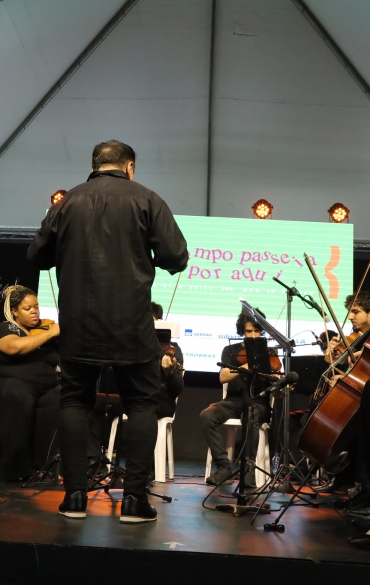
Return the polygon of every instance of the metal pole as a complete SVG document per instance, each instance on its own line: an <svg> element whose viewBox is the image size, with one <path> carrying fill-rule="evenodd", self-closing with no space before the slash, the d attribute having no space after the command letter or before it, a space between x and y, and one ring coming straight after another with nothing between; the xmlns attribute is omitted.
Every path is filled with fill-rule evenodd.
<svg viewBox="0 0 370 585"><path fill-rule="evenodd" d="M208 106L208 130L207 153L207 174L206 197L206 215L210 217L211 189L212 154L212 133L213 111L213 93L214 71L214 61L215 39L215 34L216 12L217 4L216 0L212 0L211 27L210 59L209 76Z"/></svg>
<svg viewBox="0 0 370 585"><path fill-rule="evenodd" d="M109 22L107 23L66 71L32 110L0 148L0 157L6 152L15 141L32 122L60 90L96 49L114 29L129 12L140 0L127 0Z"/></svg>
<svg viewBox="0 0 370 585"><path fill-rule="evenodd" d="M370 86L337 43L312 11L311 11L303 0L292 0L292 1L298 9L310 23L322 39L331 50L347 71L360 87L368 98L370 98Z"/></svg>

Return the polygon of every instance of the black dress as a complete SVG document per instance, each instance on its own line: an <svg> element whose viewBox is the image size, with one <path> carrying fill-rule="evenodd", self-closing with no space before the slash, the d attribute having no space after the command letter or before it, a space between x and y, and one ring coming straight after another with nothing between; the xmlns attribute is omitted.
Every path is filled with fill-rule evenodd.
<svg viewBox="0 0 370 585"><path fill-rule="evenodd" d="M56 368L58 364L58 356L55 345L52 341L43 345L35 351L22 355L10 355L0 352L0 478L4 481L11 481L27 477L44 466L55 430L59 407L60 393ZM9 322L2 322L0 326L0 338L10 335L26 336L25 332L14 324ZM56 440L50 451L50 458L56 451Z"/></svg>

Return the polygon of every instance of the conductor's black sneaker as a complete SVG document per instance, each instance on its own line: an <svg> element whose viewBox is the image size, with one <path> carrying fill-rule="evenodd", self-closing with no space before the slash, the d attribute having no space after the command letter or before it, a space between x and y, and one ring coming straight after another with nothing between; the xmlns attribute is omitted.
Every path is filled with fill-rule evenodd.
<svg viewBox="0 0 370 585"><path fill-rule="evenodd" d="M222 484L223 485L231 485L233 482L233 477L229 477L231 469L229 468L222 467L222 468L217 469L217 471L206 478L206 482L208 485L212 485L217 486ZM228 477L228 479L224 479L227 478Z"/></svg>
<svg viewBox="0 0 370 585"><path fill-rule="evenodd" d="M59 505L59 513L69 518L80 519L86 518L86 511L88 498L86 490L72 490L66 492L63 502Z"/></svg>
<svg viewBox="0 0 370 585"><path fill-rule="evenodd" d="M121 511L120 522L125 523L141 523L146 522L153 521L157 520L157 512L155 508L151 506L147 499L142 500L137 498L132 495L125 495L122 501Z"/></svg>

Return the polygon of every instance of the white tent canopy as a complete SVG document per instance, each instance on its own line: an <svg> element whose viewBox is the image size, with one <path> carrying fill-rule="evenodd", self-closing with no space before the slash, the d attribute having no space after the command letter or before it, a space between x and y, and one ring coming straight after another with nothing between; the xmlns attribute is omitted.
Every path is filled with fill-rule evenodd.
<svg viewBox="0 0 370 585"><path fill-rule="evenodd" d="M251 207L257 199L266 198L274 205L273 219L327 221L329 207L338 200L349 207L356 239L369 239L367 214L370 180L370 101L365 88L370 81L369 40L370 4L367 0L309 0L305 3L351 63L364 84L360 86L301 11L302 0L130 0L3 0L0 4L0 149L15 132L15 138L0 158L1 226L28 227L39 225L54 190L69 189L87 178L93 145L113 137L130 144L138 154L135 179L161 194L175 214L252 217ZM66 81L63 75L119 10L124 11L130 9ZM42 100L60 79L63 85L43 108ZM39 103L40 111L21 133L19 127Z"/></svg>

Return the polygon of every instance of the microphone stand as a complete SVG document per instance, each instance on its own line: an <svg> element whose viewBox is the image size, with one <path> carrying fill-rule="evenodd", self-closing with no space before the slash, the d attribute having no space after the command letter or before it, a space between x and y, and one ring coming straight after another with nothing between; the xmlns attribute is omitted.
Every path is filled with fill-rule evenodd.
<svg viewBox="0 0 370 585"><path fill-rule="evenodd" d="M291 456L296 467L297 466L293 456L289 449L290 433L289 425L290 407L290 390L285 387L283 395L283 440L281 457L282 467L280 476L285 472L285 476L282 482L276 489L277 492L282 493L293 493L293 487L291 483L287 478L289 475L289 456ZM290 340L291 334L291 307L293 299L293 296L298 296L299 293L295 287L289 287L277 279L273 278L276 282L287 289L287 336ZM290 364L292 351L292 347L285 349L284 362L284 372L286 376L290 371ZM279 473L277 475L279 478Z"/></svg>
<svg viewBox="0 0 370 585"><path fill-rule="evenodd" d="M283 510L274 523L269 524L265 524L264 529L274 531L284 532L285 527L277 523L296 497L315 507L319 506L316 502L312 502L306 499L300 492L303 486L306 482L309 476L304 477L295 460L294 456L289 449L290 437L289 421L290 419L290 390L286 386L283 391L283 438L281 455L279 467L272 481L274 484L279 482L277 486L274 485L266 497L264 501L274 492L293 495L287 505ZM290 287L278 279L274 278L272 279L287 290L287 338L290 339L291 333L291 308L294 296L296 296L304 302L311 303L301 295L295 287ZM295 490L292 485L290 479L290 459L294 462L295 469L302 480L299 490ZM293 350L292 346L284 347L284 364L285 376L290 372L290 363ZM317 495L312 489L313 493L309 495L316 499ZM257 515L258 511L252 520L252 524Z"/></svg>
<svg viewBox="0 0 370 585"><path fill-rule="evenodd" d="M251 395L254 394L253 390L256 378L259 373L258 366L251 369L242 368L221 362L216 363L221 367L227 367L232 371L237 372L244 377L241 420L242 426L242 450L240 455L239 482L234 492L237 496L237 500L236 504L219 504L214 507L220 511L232 511L234 516L238 517L248 512L257 512L260 508L247 504L254 494L245 494L245 487L246 460L247 444L247 439L249 432L253 433L254 430L252 422L254 414L254 405L247 406L247 394L248 388ZM267 505L262 509L266 514L269 510L269 506ZM267 378L277 380L273 376L266 375ZM252 459L251 452L249 454L249 461ZM247 378L250 378L249 384L247 384ZM239 470L236 470L233 475L237 474ZM266 473L263 469L259 468L262 471ZM250 439L249 444L253 442Z"/></svg>

